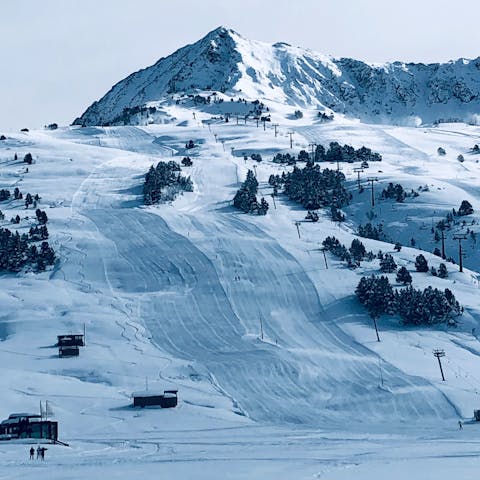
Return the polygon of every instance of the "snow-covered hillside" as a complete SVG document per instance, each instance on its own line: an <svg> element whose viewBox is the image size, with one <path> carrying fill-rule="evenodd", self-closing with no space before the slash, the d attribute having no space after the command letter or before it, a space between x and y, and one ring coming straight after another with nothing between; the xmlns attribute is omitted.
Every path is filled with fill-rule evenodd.
<svg viewBox="0 0 480 480"><path fill-rule="evenodd" d="M480 261L476 244L465 242L465 272L448 262L448 280L413 271L417 249L406 246L396 253L392 243L362 239L368 250L387 252L412 272L414 287L450 288L465 309L457 327L404 328L395 317L379 320L382 342L376 342L371 320L352 293L362 275L379 274L379 261L365 262L354 271L327 253L327 267L319 247L326 236L333 235L349 246L359 225L371 218L385 225L385 231L406 244L413 235L430 264L437 267L442 260L430 253L434 245L429 227L467 198L475 209L467 227L478 232L480 168L470 148L480 141L480 127L453 124L431 129L362 124L341 117L322 125L313 113L296 120L289 118L293 107L276 104L269 110L278 127L215 121L202 109L173 104L164 109L178 124L111 127L76 127L8 134L0 144L0 187L38 193L49 218L50 241L60 258L56 267L43 273L2 274L0 281L3 312L0 318L1 418L15 411L36 411L39 401L49 399L59 424L60 435L71 447L50 446L45 464L28 462L25 444L0 443L0 467L3 478L126 478L168 476L205 479L380 478L395 471L398 477L428 478L433 460L437 462L436 478L471 477L478 467L479 430L473 422L458 433L457 420L469 421L480 404L480 344L477 338L480 310L478 298ZM369 207L369 192L357 193L355 164L341 164L353 197L344 225L332 223L327 212L320 210L318 223L304 222L306 211L281 195L273 206L268 176L293 168L271 162L276 152L293 152L331 141L371 147L384 157L361 174L376 178L376 207ZM181 160L190 138L198 147L187 151L194 164L182 170L193 179L194 189L166 205L142 206L142 186L146 170L158 161ZM261 194L271 203L267 216L246 215L233 209L230 202L249 169L255 169ZM151 389L167 386L179 387L179 406L175 409L132 409L130 393L144 388L146 376ZM79 333L86 323L87 345L77 358L59 359L53 346L59 333ZM0 203L5 218L1 226L27 232L34 221L22 201L11 200ZM427 186L418 196L400 203L379 198L388 182L399 182L410 189ZM443 347L446 382L442 382L432 349ZM468 228L460 224L447 233L447 253L457 259L453 234ZM244 160L244 153L260 152L264 161ZM35 161L27 169L21 158L30 151ZM18 227L7 221L17 214L22 218ZM437 155L438 146L444 147L446 155Z"/></svg>
<svg viewBox="0 0 480 480"><path fill-rule="evenodd" d="M162 123L172 119L161 109L165 102L173 104L180 94L195 94L202 91L227 93L231 96L284 104L304 108L314 108L330 110L369 122L411 125L456 119L475 122L480 108L480 58L473 60L461 59L442 64L419 64L395 62L382 65L371 65L357 60L346 58L337 59L283 43L269 44L246 39L232 30L220 27L193 44L184 47L153 65L130 75L114 86L103 98L91 105L83 115L74 122L79 125L121 125L140 121L134 117L140 110L155 106L156 112L144 116L140 122Z"/></svg>

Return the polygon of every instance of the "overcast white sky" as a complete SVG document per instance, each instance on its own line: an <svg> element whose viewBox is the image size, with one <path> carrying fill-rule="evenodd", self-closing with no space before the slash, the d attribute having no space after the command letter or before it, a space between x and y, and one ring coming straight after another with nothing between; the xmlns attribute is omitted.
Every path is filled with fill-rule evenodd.
<svg viewBox="0 0 480 480"><path fill-rule="evenodd" d="M428 62L480 57L480 0L151 0L0 0L0 130L11 130L26 126L35 128L50 122L68 124L114 84L132 72L149 65L187 43L192 43L220 25L232 28L247 38L270 42L283 41L335 56L348 56L372 62L399 60Z"/></svg>

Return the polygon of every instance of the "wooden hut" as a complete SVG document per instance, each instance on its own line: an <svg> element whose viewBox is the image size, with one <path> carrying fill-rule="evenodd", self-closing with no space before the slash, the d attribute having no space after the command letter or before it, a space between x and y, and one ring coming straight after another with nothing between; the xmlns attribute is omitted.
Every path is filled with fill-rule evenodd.
<svg viewBox="0 0 480 480"><path fill-rule="evenodd" d="M169 408L176 407L178 403L178 390L164 390L163 393L151 391L135 392L132 395L134 400L132 405L135 407L139 407L143 408L146 406L159 406L162 408Z"/></svg>

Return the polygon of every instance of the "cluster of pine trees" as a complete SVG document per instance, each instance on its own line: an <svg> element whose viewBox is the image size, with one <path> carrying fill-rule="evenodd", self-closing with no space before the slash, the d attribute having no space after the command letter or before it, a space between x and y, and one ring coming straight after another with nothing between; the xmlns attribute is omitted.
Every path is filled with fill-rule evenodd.
<svg viewBox="0 0 480 480"><path fill-rule="evenodd" d="M13 198L16 200L21 200L25 198L25 206L27 209L30 205L34 205L35 207L40 198L38 194L33 195L29 193L26 194L25 197L18 187L15 187L13 193ZM11 192L7 189L0 189L0 201L8 201L11 197Z"/></svg>
<svg viewBox="0 0 480 480"><path fill-rule="evenodd" d="M364 225L359 224L358 229L358 235L362 237L377 240L386 240L386 237L384 233L382 223L375 226L369 222Z"/></svg>
<svg viewBox="0 0 480 480"><path fill-rule="evenodd" d="M474 210L471 204L467 200L463 200L457 212L458 217L459 216L462 216L469 215L474 213Z"/></svg>
<svg viewBox="0 0 480 480"><path fill-rule="evenodd" d="M405 266L398 267L392 255L381 251L375 254L371 251L367 251L363 243L357 239L353 240L349 249L334 236L328 236L322 243L324 249L341 260L347 263L349 268L355 268L360 266L361 261L371 261L375 259L379 259L380 270L384 273L393 273L397 272L396 281L404 285L411 284L412 280L411 274ZM415 268L417 272L428 272L432 275L443 279L448 278L448 273L445 263L440 263L438 269L433 266L429 267L426 258L420 253L415 260ZM401 245L397 243L395 247L396 252L401 250Z"/></svg>
<svg viewBox="0 0 480 480"><path fill-rule="evenodd" d="M234 207L246 213L254 213L260 215L266 215L269 208L268 202L262 197L259 203L257 199L258 183L252 170L248 170L246 179L242 184L240 188L236 193L233 200Z"/></svg>
<svg viewBox="0 0 480 480"><path fill-rule="evenodd" d="M314 154L314 161L317 162L325 161L330 162L349 162L347 163L360 162L381 161L382 157L379 153L373 152L370 148L363 146L358 149L346 144L342 146L337 142L331 142L327 150L323 145L317 145Z"/></svg>
<svg viewBox="0 0 480 480"><path fill-rule="evenodd" d="M8 229L0 228L0 270L12 272L19 272L25 267L30 266L36 271L44 271L47 265L53 265L55 261L55 254L53 250L46 241L42 241L39 249L33 242L48 238L48 232L45 226L38 227L33 227L28 234L24 234L20 235L18 231L13 232Z"/></svg>
<svg viewBox="0 0 480 480"><path fill-rule="evenodd" d="M174 200L177 194L183 191L193 192L193 184L190 178L181 176L181 168L179 164L173 161L167 162L159 162L155 168L152 165L145 177L144 190L144 204L149 205L167 201Z"/></svg>
<svg viewBox="0 0 480 480"><path fill-rule="evenodd" d="M358 299L366 308L371 318L378 319L382 314L398 315L404 325L431 325L441 323L455 324L457 316L463 312L463 308L459 304L452 292L448 288L443 291L429 286L422 291L410 286L394 291L386 276L373 276L367 277L362 277L355 291Z"/></svg>
<svg viewBox="0 0 480 480"><path fill-rule="evenodd" d="M331 142L326 150L322 144L317 145L314 152L313 157L313 162L346 162L350 163L357 162L382 161L381 155L364 146L358 149L356 149L350 145L345 145L341 146L338 142ZM280 153L275 154L272 160L275 163L293 165L298 161L303 162L312 161L311 155L306 150L301 150L297 157L288 153Z"/></svg>
<svg viewBox="0 0 480 480"><path fill-rule="evenodd" d="M324 112L318 112L317 117L323 122L328 122L333 120L334 119L334 115L333 113L329 114L329 115Z"/></svg>
<svg viewBox="0 0 480 480"><path fill-rule="evenodd" d="M406 192L401 184L394 184L390 182L387 187L387 188L383 190L381 194L381 198L386 199L393 199L397 202L402 202L408 197L416 197L420 194L413 190L409 193Z"/></svg>
<svg viewBox="0 0 480 480"><path fill-rule="evenodd" d="M353 239L350 248L348 248L343 244L334 236L328 236L322 243L324 249L341 260L347 262L348 266L352 268L359 266L361 261L365 260L370 261L376 258L372 251L367 252L363 243L357 239Z"/></svg>
<svg viewBox="0 0 480 480"><path fill-rule="evenodd" d="M284 192L289 198L301 204L308 210L313 210L326 206L340 208L348 203L351 199L351 194L344 188L345 178L342 172L327 169L321 170L319 166L309 161L306 166L302 169L294 167L293 171L280 175L271 175L269 179L269 184L273 186L275 190L283 186Z"/></svg>
<svg viewBox="0 0 480 480"><path fill-rule="evenodd" d="M0 192L0 201L5 201L9 199L11 195L10 191L6 189L1 189Z"/></svg>
<svg viewBox="0 0 480 480"><path fill-rule="evenodd" d="M297 162L295 155L290 155L292 154L288 153L283 154L279 152L273 157L272 161L275 163L291 165L293 165Z"/></svg>
<svg viewBox="0 0 480 480"><path fill-rule="evenodd" d="M152 114L157 111L156 107L152 106L136 106L132 107L125 107L120 115L116 117L110 122L103 122L101 126L120 125L127 125L132 124L132 117L139 114ZM78 125L77 121L80 119L78 119L73 123ZM81 125L85 128L85 123Z"/></svg>
<svg viewBox="0 0 480 480"><path fill-rule="evenodd" d="M448 272L445 263L440 263L438 270L432 265L429 269L428 263L424 255L420 254L415 258L415 265L416 271L425 273L430 272L433 276L437 276L440 278L448 278Z"/></svg>

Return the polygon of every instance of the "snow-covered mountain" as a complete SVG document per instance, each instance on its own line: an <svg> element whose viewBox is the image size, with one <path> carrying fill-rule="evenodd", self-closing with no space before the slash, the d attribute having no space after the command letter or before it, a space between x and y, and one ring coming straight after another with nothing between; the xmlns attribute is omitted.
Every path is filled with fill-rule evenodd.
<svg viewBox="0 0 480 480"><path fill-rule="evenodd" d="M325 108L370 122L379 123L414 123L458 119L470 122L480 110L480 57L474 60L461 59L441 64L406 63L398 62L376 65L349 58L335 58L283 43L270 44L246 39L231 29L220 27L192 45L188 45L149 67L134 73L118 83L102 98L91 105L81 117L75 120L75 124L98 125L131 123L127 112L135 112L154 102L172 100L175 93L193 93L206 90L217 91L252 100L272 101L299 107Z"/></svg>
<svg viewBox="0 0 480 480"><path fill-rule="evenodd" d="M28 460L29 440L0 435L0 477L21 480L152 479L160 476L200 480L308 480L380 480L477 478L480 432L471 415L480 407L480 300L480 126L454 123L419 128L363 123L339 114L329 121L319 121L316 110L327 106L374 121L382 118L369 114L375 98L388 98L393 110L388 121L400 121L408 116L393 82L423 86L405 90L417 114L467 116L477 101L463 102L451 93L444 103L433 103L427 86L435 66L390 65L375 68L352 60L336 60L283 44L270 45L248 41L230 30L218 29L201 41L120 82L102 100L92 106L78 123L134 123L138 125L71 127L0 133L0 228L5 230L0 259L17 264L42 255L41 235L45 235L56 254L56 263L34 273L28 266L19 271L0 271L0 392L0 422L14 412L35 412L47 399L59 427L59 438L71 446L49 444L45 461ZM365 146L382 155L381 162L320 161L321 171L341 169L351 201L341 209L346 221L333 221L330 208L318 208L315 222L310 212L270 182L304 168L305 152L334 141L355 150ZM404 325L399 315L381 315L376 325L354 292L363 277L385 275L398 295L410 288L382 263L388 255L398 268L409 271L412 289L450 291L464 308L461 316L434 324ZM180 163L182 175L190 177L194 189L164 203L147 205L143 186L152 165ZM271 204L266 215L249 215L232 207L234 197L251 171L258 182L258 196ZM133 408L132 391L161 391L178 387L178 408ZM326 237L335 237L345 250L361 241L368 253L358 263L321 248ZM57 335L86 333L79 356L59 358ZM437 76L447 82L447 71L474 80L474 61L437 66ZM266 109L272 122L234 121L235 115ZM358 237L369 222L386 236ZM297 166L273 161L278 154L298 156ZM415 267L420 253L428 263L428 272ZM453 215L466 200L472 212ZM444 351L441 372L433 351ZM446 260L434 253L443 244ZM405 196L383 194L401 188ZM414 313L425 311L422 300ZM300 107L304 115L291 115Z"/></svg>

